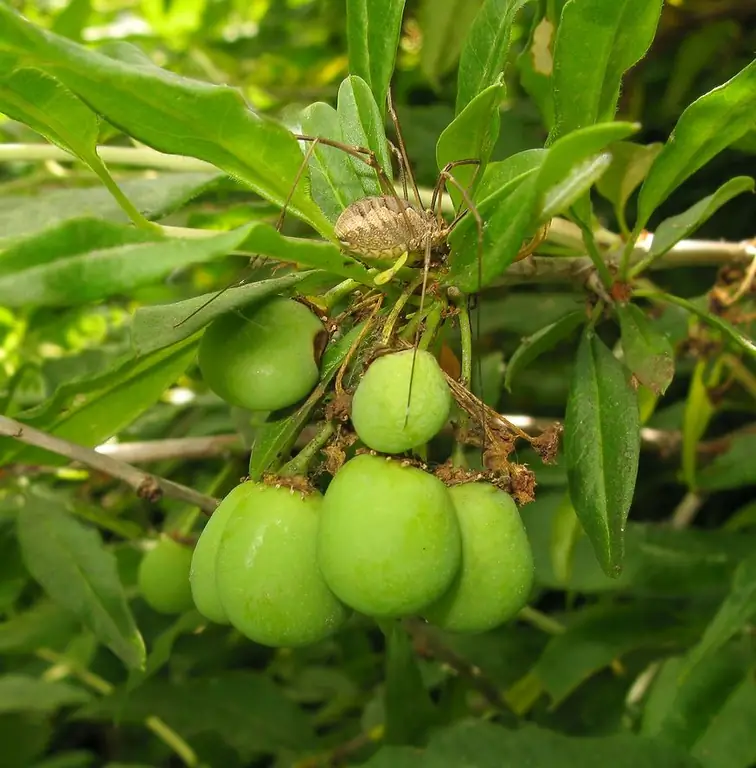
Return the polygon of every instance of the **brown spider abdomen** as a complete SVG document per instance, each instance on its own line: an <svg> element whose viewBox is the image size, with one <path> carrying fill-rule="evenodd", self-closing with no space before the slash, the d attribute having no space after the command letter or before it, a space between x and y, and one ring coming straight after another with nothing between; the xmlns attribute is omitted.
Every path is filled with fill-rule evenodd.
<svg viewBox="0 0 756 768"><path fill-rule="evenodd" d="M405 252L411 253L424 250L429 237L433 247L443 240L443 232L431 211L418 211L407 201L390 196L364 198L349 205L340 215L335 225L335 234L344 248L348 251L367 258L397 258Z"/></svg>

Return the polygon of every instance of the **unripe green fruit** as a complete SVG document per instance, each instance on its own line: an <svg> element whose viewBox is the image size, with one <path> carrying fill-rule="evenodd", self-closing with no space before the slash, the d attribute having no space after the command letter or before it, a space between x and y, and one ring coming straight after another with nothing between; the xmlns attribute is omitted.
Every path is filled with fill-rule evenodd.
<svg viewBox="0 0 756 768"><path fill-rule="evenodd" d="M320 641L335 632L347 618L348 610L328 588L319 571L316 559L317 532L323 497L317 492L304 497L299 492L254 483L254 488L232 513L224 527L216 562L216 581L221 602L232 625L249 638L261 644L277 647L297 647Z"/></svg>
<svg viewBox="0 0 756 768"><path fill-rule="evenodd" d="M427 442L437 434L448 419L452 401L451 393L442 371L434 357L425 350L405 350L378 358L370 366L357 387L352 401L351 418L354 428L362 442L373 450L388 453L400 453L417 447ZM410 382L412 382L409 412L407 406L410 394Z"/></svg>
<svg viewBox="0 0 756 768"><path fill-rule="evenodd" d="M418 468L403 466L400 462L365 454L351 459L338 471L325 494L318 539L318 562L327 584L344 603L361 612L374 617L397 617L415 613L439 597L449 586L460 564L461 538L453 503L446 487L438 478Z"/></svg>
<svg viewBox="0 0 756 768"><path fill-rule="evenodd" d="M449 590L435 603L423 611L424 618L449 631L475 633L488 631L514 617L526 604L533 583L534 567L531 547L515 503L509 495L487 483L477 482L455 486L449 489L457 513L462 535L462 565Z"/></svg>
<svg viewBox="0 0 756 768"><path fill-rule="evenodd" d="M190 565L192 560L192 549L164 536L156 546L147 552L141 560L138 571L138 588L143 598L154 611L166 614L179 614L191 609L193 604L189 580Z"/></svg>
<svg viewBox="0 0 756 768"><path fill-rule="evenodd" d="M326 333L320 320L302 304L289 299L276 298L251 310L226 313L212 322L203 335L199 346L198 361L204 379L210 388L228 403L255 411L277 410L293 405L311 392L319 378L319 359L326 337Z"/></svg>
<svg viewBox="0 0 756 768"><path fill-rule="evenodd" d="M216 560L222 534L228 519L242 501L246 499L255 487L255 483L245 482L234 488L222 501L213 513L203 530L195 548L191 563L190 580L192 595L197 610L208 620L221 624L228 624L228 618L219 597L216 581Z"/></svg>

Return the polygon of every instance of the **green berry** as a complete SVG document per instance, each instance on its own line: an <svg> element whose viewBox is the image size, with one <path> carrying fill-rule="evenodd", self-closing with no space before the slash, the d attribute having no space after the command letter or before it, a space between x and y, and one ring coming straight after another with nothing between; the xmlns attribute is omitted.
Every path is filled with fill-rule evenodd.
<svg viewBox="0 0 756 768"><path fill-rule="evenodd" d="M255 483L245 482L236 487L223 499L206 524L198 540L191 563L190 580L193 600L198 611L208 620L221 624L228 624L228 618L219 598L216 582L216 558L224 528L229 518L236 508L255 488Z"/></svg>
<svg viewBox="0 0 756 768"><path fill-rule="evenodd" d="M276 410L293 405L309 394L319 379L319 360L326 334L321 321L301 303L286 298L276 298L260 306L224 314L210 324L203 335L199 346L198 361L204 379L210 388L228 403L254 411Z"/></svg>
<svg viewBox="0 0 756 768"><path fill-rule="evenodd" d="M344 603L361 612L374 617L397 617L415 613L439 597L449 586L460 564L461 542L459 527L451 498L445 485L436 477L418 468L403 466L400 462L370 455L359 455L349 461L338 471L325 494L318 540L318 562L327 584Z"/></svg>
<svg viewBox="0 0 756 768"><path fill-rule="evenodd" d="M534 568L531 547L516 505L511 496L487 483L477 482L454 486L449 490L457 513L462 535L462 565L449 590L435 603L422 611L425 618L443 629L457 632L476 633L488 631L511 619L525 606L533 584Z"/></svg>
<svg viewBox="0 0 756 768"><path fill-rule="evenodd" d="M162 537L155 547L149 550L141 560L138 572L138 587L141 595L151 608L159 613L170 614L179 614L191 609L193 604L189 579L189 574L192 557L192 549L167 537Z"/></svg>
<svg viewBox="0 0 756 768"><path fill-rule="evenodd" d="M316 559L317 534L323 497L317 493L304 496L287 488L254 484L254 488L233 511L224 528L216 561L216 580L220 599L231 624L254 642L276 647L297 647L320 641L335 632L347 618L348 610L328 588L319 571Z"/></svg>
<svg viewBox="0 0 756 768"><path fill-rule="evenodd" d="M370 366L357 387L352 402L351 419L356 432L364 444L373 450L388 453L398 453L410 450L426 443L438 433L448 419L452 401L451 393L440 366L431 354L422 350L406 350L378 358ZM406 408L410 396L410 383L412 381L410 407Z"/></svg>

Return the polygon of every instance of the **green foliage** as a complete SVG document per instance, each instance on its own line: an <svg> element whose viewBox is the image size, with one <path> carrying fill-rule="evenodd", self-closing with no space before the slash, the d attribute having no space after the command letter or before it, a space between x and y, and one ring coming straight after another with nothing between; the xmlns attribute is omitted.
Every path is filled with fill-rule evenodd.
<svg viewBox="0 0 756 768"><path fill-rule="evenodd" d="M756 760L753 629L756 607L754 421L756 407L753 178L756 94L751 4L646 0L371 0L232 3L201 0L0 4L0 730L4 767L283 765L630 767L750 768ZM301 401L271 413L231 406L212 391L196 363L200 338L209 322L234 318L247 338L255 310L273 297L296 298L321 319L330 336L324 349L305 340L302 356L320 363ZM390 463L364 455L350 418L352 397L374 360L413 345L411 404L429 402L418 366L435 357L457 403L428 441ZM423 246L348 253L335 236L336 222L351 203L384 195L372 212L395 228L408 224L375 166L415 205L412 180L441 228L459 216L427 264ZM534 579L527 606L510 622L475 635L424 608L470 576L464 608L485 613L507 590L506 570L521 556L521 606L529 587L531 549ZM487 479L506 489L507 527L495 513L459 558L453 499L470 479ZM153 573L149 589L177 588L169 616L140 594L143 551L162 536L191 546L205 530L194 556L195 611L186 601L187 548L172 574ZM408 424L410 399L380 382L367 407L376 428ZM324 494L325 515L286 516L312 490ZM260 482L276 501L256 511L233 505ZM234 514L236 537L223 541L225 509ZM203 529L216 497L232 500ZM218 572L234 612L220 609ZM400 138L386 106L389 91L401 124ZM380 618L348 613L337 597Z"/></svg>

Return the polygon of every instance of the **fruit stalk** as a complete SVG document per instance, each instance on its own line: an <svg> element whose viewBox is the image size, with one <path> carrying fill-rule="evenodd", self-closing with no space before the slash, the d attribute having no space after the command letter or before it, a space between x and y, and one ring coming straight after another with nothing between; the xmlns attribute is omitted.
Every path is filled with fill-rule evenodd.
<svg viewBox="0 0 756 768"><path fill-rule="evenodd" d="M297 455L283 466L277 473L280 476L287 477L302 476L306 476L309 467L315 457L331 438L335 432L335 426L333 422L329 420L322 425L311 440L299 451Z"/></svg>

